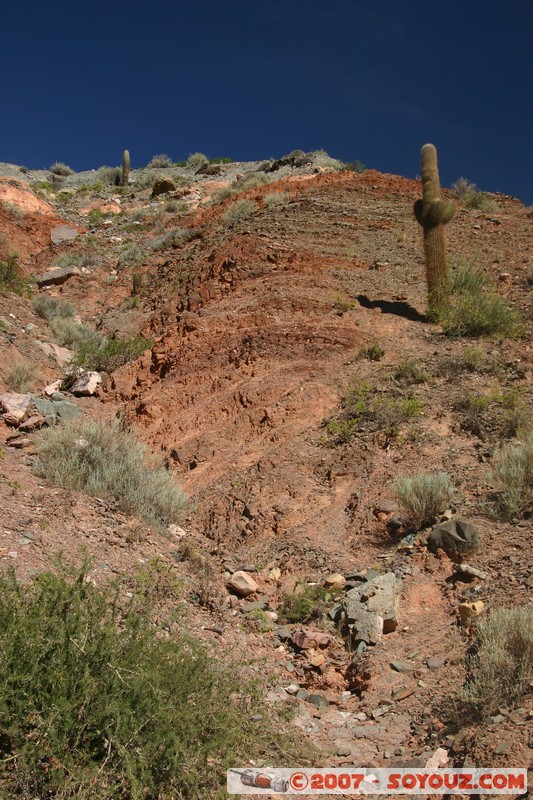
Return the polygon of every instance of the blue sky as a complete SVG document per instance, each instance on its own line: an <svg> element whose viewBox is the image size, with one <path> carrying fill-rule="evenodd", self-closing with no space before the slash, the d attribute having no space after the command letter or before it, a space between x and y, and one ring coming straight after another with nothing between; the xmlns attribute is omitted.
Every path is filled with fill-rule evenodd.
<svg viewBox="0 0 533 800"><path fill-rule="evenodd" d="M469 0L434 3L423 0L192 0L139 2L135 0L94 0L90 3L29 1L5 4L2 10L0 160L38 168L61 160L78 170L119 163L124 147L130 150L133 166L143 166L157 152L181 159L196 151L246 160L280 156L295 148L306 150L322 148L342 160L360 159L369 167L414 178L419 171L419 150L427 140L437 145L442 184L449 185L462 174L483 189L515 195L528 204L533 203L532 158L532 79L533 3L529 0Z"/></svg>

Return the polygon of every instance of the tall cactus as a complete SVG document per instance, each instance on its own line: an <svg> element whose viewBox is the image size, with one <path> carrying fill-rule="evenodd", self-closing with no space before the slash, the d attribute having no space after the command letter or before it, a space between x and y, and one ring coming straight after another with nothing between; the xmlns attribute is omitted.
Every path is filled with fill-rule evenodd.
<svg viewBox="0 0 533 800"><path fill-rule="evenodd" d="M436 148L431 144L425 144L421 150L421 167L423 194L422 200L417 200L414 205L414 211L417 221L422 225L424 234L424 245L426 264L426 275L428 291L428 313L430 318L437 318L440 311L446 307L449 294L449 276L446 255L446 248L444 226L453 216L455 209L454 204L442 201L438 169Z"/></svg>
<svg viewBox="0 0 533 800"><path fill-rule="evenodd" d="M125 186L128 184L130 169L130 156L128 150L124 150L122 161L121 186Z"/></svg>

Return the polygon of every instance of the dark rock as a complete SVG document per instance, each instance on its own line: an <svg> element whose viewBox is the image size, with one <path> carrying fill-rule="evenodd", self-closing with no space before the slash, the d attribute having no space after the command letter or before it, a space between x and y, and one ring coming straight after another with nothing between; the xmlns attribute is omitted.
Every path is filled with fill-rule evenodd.
<svg viewBox="0 0 533 800"><path fill-rule="evenodd" d="M389 518L386 523L387 527L393 530L398 530L403 527L405 521L402 515L397 514Z"/></svg>
<svg viewBox="0 0 533 800"><path fill-rule="evenodd" d="M434 527L429 535L427 544L430 552L435 553L440 549L444 551L451 559L458 561L464 556L477 550L480 545L480 537L475 527L467 521L457 518L453 518Z"/></svg>
<svg viewBox="0 0 533 800"><path fill-rule="evenodd" d="M324 710L329 707L329 703L327 699L323 696L318 694L310 694L306 700L320 710Z"/></svg>

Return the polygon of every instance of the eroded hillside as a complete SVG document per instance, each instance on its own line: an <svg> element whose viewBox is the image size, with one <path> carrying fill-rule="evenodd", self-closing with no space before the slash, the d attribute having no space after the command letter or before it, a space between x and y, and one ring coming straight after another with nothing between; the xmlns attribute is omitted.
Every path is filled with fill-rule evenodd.
<svg viewBox="0 0 533 800"><path fill-rule="evenodd" d="M119 339L141 334L152 342L140 357L105 374L95 396L75 400L83 414L93 418L120 416L164 461L194 502L180 534L148 532L105 502L50 487L30 471L37 433L26 434L26 446L2 448L3 559L28 577L61 548L75 561L82 542L95 557L94 580L125 573L157 554L189 583L187 622L198 636L264 659L271 674L269 700L296 706L296 724L325 751L331 763L398 764L417 758L421 766L441 746L453 764L524 766L531 757L529 694L517 711L496 706L484 724L458 722L451 706L465 679L464 659L473 627L456 623L459 604L482 601L483 611L532 602L531 512L506 521L493 514L498 484L493 471L499 449L531 420L531 338L451 338L425 319L426 293L421 235L411 210L420 190L418 182L369 170L360 174L313 163L268 173L258 165L220 165L216 175L190 175L184 170L139 170L120 192L85 174L34 193L27 186L43 176L11 176L0 181L8 205L1 209L2 258L17 250L24 274L40 275L66 254L76 269L64 282L39 291L72 302L82 322ZM493 195L499 209L488 213L461 206L447 229L450 260L469 259L483 267L499 295L513 302L531 328L531 212L514 198ZM394 490L397 478L441 471L448 474L452 489L444 519L467 518L479 531L480 547L465 559L478 573L460 572L447 554L428 552L426 529L413 536ZM27 295L1 294L0 394L14 358L25 358L40 370L34 392L63 375L64 369L37 344L54 339L44 321L36 316ZM398 582L398 605L390 632L354 653L346 648L335 606L360 581L391 573ZM303 620L305 628L327 633L327 646L293 639L302 624L283 622L284 599L298 583L323 585L334 572L343 576L321 619ZM225 588L230 575L243 566L257 585L246 600ZM174 189L152 197L156 174L173 175ZM63 222L79 235L55 245L49 236ZM227 212L246 199L247 213L231 220ZM267 176L264 182L246 184L247 174ZM229 185L236 191L225 199L216 194ZM14 435L11 426L2 425L2 440ZM347 417L347 397L359 410Z"/></svg>

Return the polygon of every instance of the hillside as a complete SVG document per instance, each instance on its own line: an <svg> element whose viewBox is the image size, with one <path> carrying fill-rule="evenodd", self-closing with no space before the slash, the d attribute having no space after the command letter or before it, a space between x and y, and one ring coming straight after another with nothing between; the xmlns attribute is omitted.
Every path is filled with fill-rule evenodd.
<svg viewBox="0 0 533 800"><path fill-rule="evenodd" d="M484 719L459 719L453 705L465 682L465 655L475 639L475 623L458 624L459 605L482 601L481 619L500 606L525 606L532 597L531 506L505 518L494 512L501 488L494 471L502 448L531 426L532 372L531 325L531 212L512 196L490 195L490 211L467 207L447 189L443 194L458 206L446 233L451 263L467 260L483 269L495 293L518 308L526 329L521 338L446 336L441 326L427 321L422 233L412 214L420 182L372 171L341 171L322 153L304 163L216 164L199 175L185 166L132 170L128 187L111 186L105 171L57 177L0 164L0 261L16 253L24 279L39 278L29 292L0 291L0 394L10 391L11 366L22 360L33 369L33 395L64 376L49 323L37 315L31 299L44 294L72 304L82 323L115 340L142 336L148 341L142 354L102 374L93 396L64 395L88 420L119 418L162 459L192 502L179 528L153 529L109 500L54 486L32 469L40 434L36 428L18 437L12 424L2 421L0 559L24 580L45 569L60 550L68 563L79 563L85 547L93 559L91 575L98 584L130 573L157 558L185 583L181 597L163 597L162 606L184 604L187 628L221 656L256 659L250 670L268 675L268 702L295 706L294 725L323 751L324 763L378 766L424 765L437 748L445 748L451 765L524 766L531 762L531 682L522 702L509 709L496 698ZM430 522L413 531L394 487L399 478L440 472L448 474L452 492L434 520L466 519L479 531L479 547L462 559L474 571L457 567L461 559L427 549ZM394 620L374 646L347 645L337 607L350 590L393 573L398 601ZM316 616L302 626L327 635L325 640L291 640L303 624L283 622L284 598L307 584L333 586ZM227 580L243 568L257 585L248 598L227 590ZM55 266L67 271L61 283L41 277ZM157 178L171 180L165 192L152 196Z"/></svg>

